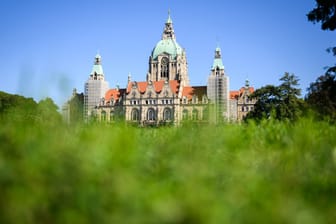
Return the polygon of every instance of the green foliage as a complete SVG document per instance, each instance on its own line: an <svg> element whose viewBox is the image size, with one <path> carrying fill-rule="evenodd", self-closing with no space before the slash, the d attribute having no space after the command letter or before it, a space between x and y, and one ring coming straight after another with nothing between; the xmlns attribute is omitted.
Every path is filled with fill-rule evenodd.
<svg viewBox="0 0 336 224"><path fill-rule="evenodd" d="M301 90L297 87L299 84L298 79L294 74L290 74L286 72L280 80L282 83L278 86L268 85L256 90L251 96L252 98L256 98L257 100L253 110L247 115L246 119L252 119L259 120L273 118L271 119L284 120L295 121L301 116L304 109L304 101L298 97L301 95Z"/></svg>
<svg viewBox="0 0 336 224"><path fill-rule="evenodd" d="M24 123L27 123L31 125L35 124L54 125L59 125L62 119L60 114L57 111L58 108L51 98L47 98L37 103L31 98L26 98L22 96L9 94L4 92L0 92L0 121L10 121L16 124L20 125Z"/></svg>
<svg viewBox="0 0 336 224"><path fill-rule="evenodd" d="M316 8L315 8L307 14L308 20L315 23L317 22L321 22L322 24L321 26L322 30L327 30L334 31L336 28L336 1L334 0L316 0ZM336 72L336 65L333 66L328 68L326 74L335 74ZM336 56L336 47L331 47L326 50L330 53L333 53L334 56Z"/></svg>
<svg viewBox="0 0 336 224"><path fill-rule="evenodd" d="M336 1L334 0L316 0L316 8L315 8L307 14L308 20L315 23L316 22L320 22L322 23L321 28L324 30L331 30L331 31L336 29Z"/></svg>
<svg viewBox="0 0 336 224"><path fill-rule="evenodd" d="M335 219L335 205L333 196L336 192L336 128L323 122L314 122L309 119L300 120L294 124L284 123L273 120L264 120L257 124L253 122L242 125L197 126L187 125L180 127L138 128L121 124L111 126L94 124L85 126L49 126L42 123L18 123L5 118L0 127L0 190L1 194L0 207L0 223L174 223L332 223ZM47 100L39 103L42 108L52 102Z"/></svg>
<svg viewBox="0 0 336 224"><path fill-rule="evenodd" d="M35 111L37 105L35 101L31 98L26 98L22 96L9 94L0 91L0 120L3 119L10 119L18 121L32 121L35 119L36 111L36 109Z"/></svg>
<svg viewBox="0 0 336 224"><path fill-rule="evenodd" d="M84 111L84 97L83 93L79 94L75 94L68 103L69 103L70 109L70 124L76 124L84 122L84 117L83 119Z"/></svg>
<svg viewBox="0 0 336 224"><path fill-rule="evenodd" d="M324 118L332 121L336 121L336 72L332 74L330 72L320 77L313 83L311 83L308 89L308 93L306 99L307 102L313 110L317 112L319 118L322 119Z"/></svg>

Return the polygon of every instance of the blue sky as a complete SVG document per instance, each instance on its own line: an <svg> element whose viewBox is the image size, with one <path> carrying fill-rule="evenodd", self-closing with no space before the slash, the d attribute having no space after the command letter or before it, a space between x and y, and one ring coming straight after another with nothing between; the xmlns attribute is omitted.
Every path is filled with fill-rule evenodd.
<svg viewBox="0 0 336 224"><path fill-rule="evenodd" d="M293 73L299 77L302 90L306 93L306 88L320 75L324 73L324 67L335 64L335 58L326 52L327 47L336 46L336 32L321 31L319 24L314 24L307 21L306 15L315 5L315 0L256 0L252 1L244 0L144 0L140 1L122 0L91 0L73 1L69 0L31 1L5 1L0 2L0 53L1 73L0 90L11 93L16 93L39 100L49 95L59 106L72 94L72 88L76 88L81 92L91 70L94 57L97 52L101 53L105 77L112 88L118 84L122 88L126 86L128 73L132 74L132 80L144 81L148 68L148 59L153 48L160 39L169 8L170 10L178 43L186 50L189 68L189 76L192 85L206 85L217 44L221 47L226 74L230 77L230 90L239 89L247 77L255 88L270 84L279 84L279 78L286 72Z"/></svg>

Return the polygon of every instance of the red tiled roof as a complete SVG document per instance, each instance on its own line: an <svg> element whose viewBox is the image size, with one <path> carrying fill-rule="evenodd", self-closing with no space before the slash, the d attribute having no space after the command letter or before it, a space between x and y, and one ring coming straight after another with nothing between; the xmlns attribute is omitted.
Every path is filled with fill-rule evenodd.
<svg viewBox="0 0 336 224"><path fill-rule="evenodd" d="M192 98L193 92L193 88L189 86L188 87L184 87L182 93L182 97L187 97L188 100L191 100Z"/></svg>
<svg viewBox="0 0 336 224"><path fill-rule="evenodd" d="M195 87L187 86L189 87L184 87L182 91L182 97L187 97L188 100L191 100L194 94L195 95L196 95L199 100L201 100L204 94L205 96L206 94L206 86L193 86Z"/></svg>
<svg viewBox="0 0 336 224"><path fill-rule="evenodd" d="M239 94L240 96L240 91L239 90L237 91L230 91L230 99L234 99L238 98Z"/></svg>
<svg viewBox="0 0 336 224"><path fill-rule="evenodd" d="M236 99L240 96L241 96L244 91L245 91L245 87L242 87L238 90L230 91L230 99ZM249 87L248 90L250 94L254 92L254 88L253 87Z"/></svg>
<svg viewBox="0 0 336 224"><path fill-rule="evenodd" d="M154 87L155 92L159 93L162 91L165 81L163 80L159 81L154 81L152 82ZM178 93L179 83L179 81L177 80L169 80L169 85L173 93ZM144 81L140 82L136 82L138 89L141 92L139 93L143 93L146 91L148 84L148 82L147 81ZM134 83L135 82L129 82L127 88L126 93L128 94L131 90Z"/></svg>
<svg viewBox="0 0 336 224"><path fill-rule="evenodd" d="M120 96L120 94L119 90L115 89L112 89L108 90L105 94L105 101L110 101L112 97L115 101L118 101Z"/></svg>

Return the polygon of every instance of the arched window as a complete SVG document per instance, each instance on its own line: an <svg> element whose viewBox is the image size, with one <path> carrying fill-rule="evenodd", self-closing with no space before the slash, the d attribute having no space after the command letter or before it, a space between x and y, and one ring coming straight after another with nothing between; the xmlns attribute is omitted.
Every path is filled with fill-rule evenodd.
<svg viewBox="0 0 336 224"><path fill-rule="evenodd" d="M182 113L182 120L188 120L188 110L186 109L184 109Z"/></svg>
<svg viewBox="0 0 336 224"><path fill-rule="evenodd" d="M113 121L114 119L114 111L110 111L110 121Z"/></svg>
<svg viewBox="0 0 336 224"><path fill-rule="evenodd" d="M163 120L167 121L172 120L172 112L170 108L165 108L163 114Z"/></svg>
<svg viewBox="0 0 336 224"><path fill-rule="evenodd" d="M208 120L209 118L209 111L208 107L207 107L203 109L203 115L202 120Z"/></svg>
<svg viewBox="0 0 336 224"><path fill-rule="evenodd" d="M198 110L197 109L193 109L192 114L192 120L198 120Z"/></svg>
<svg viewBox="0 0 336 224"><path fill-rule="evenodd" d="M169 63L168 58L164 57L163 59L162 57L161 64L161 78L169 78Z"/></svg>
<svg viewBox="0 0 336 224"><path fill-rule="evenodd" d="M218 66L217 68L216 66L216 76L219 76L220 74L220 72L218 71L220 71Z"/></svg>
<svg viewBox="0 0 336 224"><path fill-rule="evenodd" d="M131 113L131 120L134 121L138 121L139 119L139 113L138 109L133 109Z"/></svg>
<svg viewBox="0 0 336 224"><path fill-rule="evenodd" d="M151 109L148 109L147 114L147 120L153 121L156 120L155 117L155 112L153 108L149 108Z"/></svg>
<svg viewBox="0 0 336 224"><path fill-rule="evenodd" d="M101 121L104 122L106 121L106 112L103 110L101 113Z"/></svg>

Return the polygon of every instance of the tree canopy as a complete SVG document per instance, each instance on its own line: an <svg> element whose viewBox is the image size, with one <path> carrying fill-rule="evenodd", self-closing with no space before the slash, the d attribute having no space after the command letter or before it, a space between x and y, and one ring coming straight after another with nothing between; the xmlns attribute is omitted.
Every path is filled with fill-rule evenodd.
<svg viewBox="0 0 336 224"><path fill-rule="evenodd" d="M252 98L256 98L257 100L253 110L247 115L246 119L253 119L257 120L273 118L279 120L288 120L292 121L297 120L302 113L304 104L303 100L299 98L301 94L301 89L297 88L299 85L299 80L294 74L290 74L286 72L280 79L281 83L279 86L269 85L256 90L251 96Z"/></svg>
<svg viewBox="0 0 336 224"><path fill-rule="evenodd" d="M55 124L59 124L61 120L61 115L57 110L58 108L51 98L47 98L37 103L32 98L28 98L18 95L10 94L0 91L0 120L7 120L21 123L24 122L30 123L34 123L38 122L51 124L51 123Z"/></svg>
<svg viewBox="0 0 336 224"><path fill-rule="evenodd" d="M307 102L310 106L317 114L319 118L325 118L333 120L331 121L336 121L336 73L328 73L321 76L313 83L311 83L308 89L308 93L306 99Z"/></svg>
<svg viewBox="0 0 336 224"><path fill-rule="evenodd" d="M332 31L336 29L336 1L334 0L316 0L316 7L311 11L307 14L308 20L315 23L317 22L321 22L321 28L324 30L328 30Z"/></svg>
<svg viewBox="0 0 336 224"><path fill-rule="evenodd" d="M336 0L316 0L316 8L315 8L307 14L308 20L314 23L319 22L317 23L321 22L321 26L322 30L327 30L334 31L336 28ZM336 56L336 47L331 47L326 50L330 53L333 53L334 56ZM333 66L328 68L327 72L325 73L332 72L336 73L336 65Z"/></svg>
<svg viewBox="0 0 336 224"><path fill-rule="evenodd" d="M328 68L324 75L318 77L316 81L310 84L306 98L308 105L317 113L318 117L331 119L332 121L336 121L336 65L328 67ZM327 30L334 31L336 28L336 0L316 0L316 8L315 8L307 14L308 20L315 23L320 21L322 30ZM331 47L326 50L336 56L336 47Z"/></svg>

